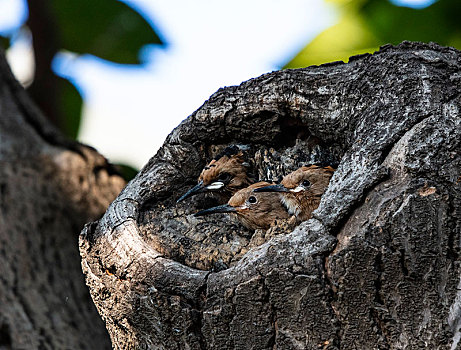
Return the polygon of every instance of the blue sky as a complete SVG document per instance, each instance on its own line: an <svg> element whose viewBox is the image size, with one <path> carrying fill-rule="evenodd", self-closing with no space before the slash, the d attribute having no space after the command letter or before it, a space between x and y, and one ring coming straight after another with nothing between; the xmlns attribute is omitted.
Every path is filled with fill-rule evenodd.
<svg viewBox="0 0 461 350"><path fill-rule="evenodd" d="M144 63L141 67L122 67L88 55L78 57L70 53L60 53L53 63L54 70L77 84L85 99L84 112L79 136L80 140L95 147L113 162L121 162L141 168L153 156L171 130L195 110L214 92L221 87L238 84L253 77L278 69L320 32L336 22L337 14L332 6L321 0L236 0L229 2L206 0L187 1L183 0L131 0L125 2L137 9L152 22L168 44L166 48L146 47L140 53ZM0 31L4 33L13 31L27 17L23 0L0 0ZM8 54L16 74L24 79L31 75L31 57L27 36L20 36ZM399 4L410 2L413 7L427 6L433 0L392 0Z"/></svg>

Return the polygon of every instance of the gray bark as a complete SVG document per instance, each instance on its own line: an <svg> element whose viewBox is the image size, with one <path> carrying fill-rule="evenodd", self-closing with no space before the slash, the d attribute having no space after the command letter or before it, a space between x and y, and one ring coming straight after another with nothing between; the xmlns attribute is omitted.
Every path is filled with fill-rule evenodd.
<svg viewBox="0 0 461 350"><path fill-rule="evenodd" d="M86 226L79 238L83 270L94 301L108 328L114 348L213 349L418 349L460 349L461 303L460 285L461 185L460 51L435 45L405 42L396 47L386 46L374 54L352 57L347 65L341 62L303 69L274 72L217 92L169 135L163 146L111 205L102 219ZM210 205L214 199L197 196L189 202L176 206L174 201L193 185L202 167L221 148L232 143L249 144L257 178L275 178L308 162L321 160L340 163L312 219L293 228L281 225L266 232L250 232L224 215L198 219L191 216L198 208Z"/></svg>
<svg viewBox="0 0 461 350"><path fill-rule="evenodd" d="M125 185L120 177L112 174L112 169L105 159L93 149L68 140L55 130L30 101L22 88L13 77L5 60L4 52L0 50L0 302L0 349L110 349L110 339L92 302L81 271L78 248L78 235L85 223L101 216L109 204Z"/></svg>

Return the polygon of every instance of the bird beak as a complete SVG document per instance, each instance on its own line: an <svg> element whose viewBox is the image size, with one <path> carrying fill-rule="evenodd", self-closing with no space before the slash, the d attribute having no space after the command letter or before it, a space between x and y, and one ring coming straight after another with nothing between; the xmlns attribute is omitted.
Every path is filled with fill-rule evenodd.
<svg viewBox="0 0 461 350"><path fill-rule="evenodd" d="M281 184L276 184L274 185L273 185L257 188L252 191L256 192L289 192L289 191L286 187Z"/></svg>
<svg viewBox="0 0 461 350"><path fill-rule="evenodd" d="M200 181L197 185L193 187L182 196L178 199L176 203L178 203L182 201L187 198L199 193L203 192L207 190L206 187L203 186L203 181Z"/></svg>
<svg viewBox="0 0 461 350"><path fill-rule="evenodd" d="M236 209L228 204L227 204L215 207L213 207L208 209L202 210L194 214L194 216L201 216L214 213L225 213L236 212Z"/></svg>

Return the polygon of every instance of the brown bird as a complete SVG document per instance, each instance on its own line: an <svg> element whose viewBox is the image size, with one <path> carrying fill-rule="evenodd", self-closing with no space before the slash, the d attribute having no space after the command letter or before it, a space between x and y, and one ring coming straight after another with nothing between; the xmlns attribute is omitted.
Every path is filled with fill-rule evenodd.
<svg viewBox="0 0 461 350"><path fill-rule="evenodd" d="M265 193L255 193L254 190L262 187L266 187L271 184L267 182L259 182L240 190L232 196L227 204L203 210L195 214L195 216L200 216L215 213L229 213L236 214L238 219L243 225L249 229L268 229L277 220L289 218L288 212L281 202L280 194L267 192Z"/></svg>
<svg viewBox="0 0 461 350"><path fill-rule="evenodd" d="M237 146L233 145L228 147L211 161L202 171L198 179L198 184L193 187L177 200L177 203L187 198L195 195L199 193L210 192L218 192L223 196L226 201L239 190L248 186L252 182L248 176L247 171L249 164L245 162L243 150Z"/></svg>
<svg viewBox="0 0 461 350"><path fill-rule="evenodd" d="M321 197L325 191L333 174L334 170L331 166L321 167L314 164L309 166L304 166L289 174L284 177L280 184L266 186L255 189L255 192L263 193L264 192L279 192L281 195L281 200L288 210L289 214L295 215L298 221L304 221L310 219L313 211L319 206Z"/></svg>

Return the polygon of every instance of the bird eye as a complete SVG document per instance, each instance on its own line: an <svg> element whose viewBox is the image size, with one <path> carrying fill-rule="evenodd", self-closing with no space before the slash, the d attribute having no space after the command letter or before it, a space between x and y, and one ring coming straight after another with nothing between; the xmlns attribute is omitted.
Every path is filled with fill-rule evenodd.
<svg viewBox="0 0 461 350"><path fill-rule="evenodd" d="M305 180L302 182L302 186L306 188L309 187L310 187L311 184L309 180Z"/></svg>
<svg viewBox="0 0 461 350"><path fill-rule="evenodd" d="M218 179L220 181L228 181L230 178L230 174L226 172L219 174Z"/></svg>
<svg viewBox="0 0 461 350"><path fill-rule="evenodd" d="M248 202L251 204L253 204L257 202L257 200L255 196L251 196L248 198Z"/></svg>

